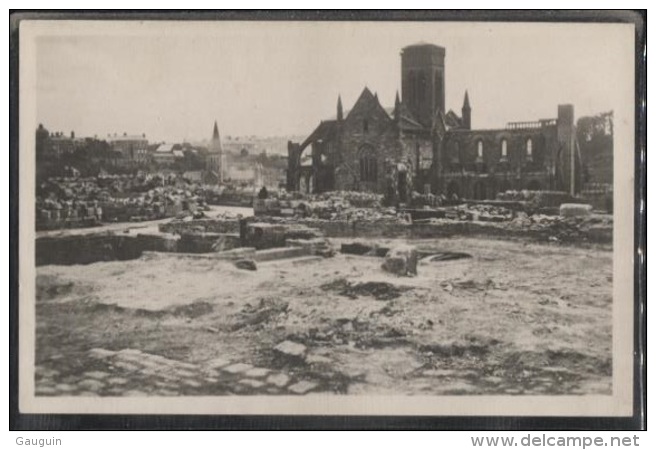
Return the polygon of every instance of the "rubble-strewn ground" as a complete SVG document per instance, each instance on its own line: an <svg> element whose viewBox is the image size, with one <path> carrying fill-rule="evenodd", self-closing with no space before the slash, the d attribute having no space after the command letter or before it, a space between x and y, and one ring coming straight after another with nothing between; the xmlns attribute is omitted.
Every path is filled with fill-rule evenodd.
<svg viewBox="0 0 656 450"><path fill-rule="evenodd" d="M332 258L301 258L258 263L258 271L238 270L230 262L172 254L150 254L136 260L98 263L82 266L45 266L37 268L36 395L158 395L299 394L322 392L341 394L611 394L612 252L607 248L584 248L468 238L453 239L412 241L421 248L468 253L472 258L420 262L417 277L399 279L381 270L382 258L339 254ZM401 240L376 241L388 247Z"/></svg>

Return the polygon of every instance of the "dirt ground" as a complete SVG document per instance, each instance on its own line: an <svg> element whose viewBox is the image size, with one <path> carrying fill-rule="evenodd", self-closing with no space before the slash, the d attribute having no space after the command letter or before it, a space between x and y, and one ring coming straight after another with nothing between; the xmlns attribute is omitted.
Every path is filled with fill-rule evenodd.
<svg viewBox="0 0 656 450"><path fill-rule="evenodd" d="M611 394L612 250L599 247L583 248L486 239L454 238L446 240L415 240L412 245L441 252L464 252L472 257L440 261L420 260L417 277L397 277L381 270L382 258L341 254L325 259L302 258L258 263L258 271L239 270L229 262L170 254L152 254L130 261L96 263L84 266L45 266L37 268L36 382L38 395L129 395L272 394L307 393L424 395L461 394L474 395ZM165 381L143 373L145 361L152 362L152 373L160 373L162 367L177 367ZM297 343L301 357L273 349L283 341ZM401 240L376 240L387 247ZM269 373L267 382L257 380Z"/></svg>

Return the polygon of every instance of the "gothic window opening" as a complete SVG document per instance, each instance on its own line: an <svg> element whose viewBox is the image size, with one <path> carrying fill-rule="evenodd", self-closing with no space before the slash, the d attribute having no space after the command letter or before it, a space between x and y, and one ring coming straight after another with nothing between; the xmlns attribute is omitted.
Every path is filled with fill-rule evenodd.
<svg viewBox="0 0 656 450"><path fill-rule="evenodd" d="M507 147L507 141L506 139L502 139L501 144L501 160L506 162L508 154Z"/></svg>
<svg viewBox="0 0 656 450"><path fill-rule="evenodd" d="M533 154L533 145L532 140L530 137L526 142L526 154L528 158L532 158Z"/></svg>
<svg viewBox="0 0 656 450"><path fill-rule="evenodd" d="M434 87L435 91L435 103L434 108L436 111L439 107L440 110L444 104L444 100L443 79L442 75L438 70L435 74L435 83Z"/></svg>
<svg viewBox="0 0 656 450"><path fill-rule="evenodd" d="M368 120L364 120L363 123L363 132L366 133L367 133L369 129L369 125Z"/></svg>
<svg viewBox="0 0 656 450"><path fill-rule="evenodd" d="M427 80L426 75L423 71L419 73L418 82L418 88L416 94L417 95L415 104L419 105L423 102L422 97L426 95Z"/></svg>
<svg viewBox="0 0 656 450"><path fill-rule="evenodd" d="M455 142L452 150L451 157L451 163L454 164L458 164L460 161L460 147L459 142Z"/></svg>
<svg viewBox="0 0 656 450"><path fill-rule="evenodd" d="M360 159L360 177L361 181L366 182L377 182L377 160L372 156L362 156Z"/></svg>
<svg viewBox="0 0 656 450"><path fill-rule="evenodd" d="M477 143L477 158L478 160L482 160L483 158L483 154L484 150L483 141L481 140L480 139Z"/></svg>
<svg viewBox="0 0 656 450"><path fill-rule="evenodd" d="M412 102L414 102L417 97L417 85L416 76L415 72L411 71L409 74L409 95Z"/></svg>

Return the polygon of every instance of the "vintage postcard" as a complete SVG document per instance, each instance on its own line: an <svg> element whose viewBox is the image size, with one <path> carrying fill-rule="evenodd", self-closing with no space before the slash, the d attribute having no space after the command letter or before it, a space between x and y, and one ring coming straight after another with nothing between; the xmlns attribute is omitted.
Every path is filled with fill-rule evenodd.
<svg viewBox="0 0 656 450"><path fill-rule="evenodd" d="M482 22L21 20L20 26L20 209L19 408L21 413L352 415L632 416L633 412L635 80L635 24Z"/></svg>

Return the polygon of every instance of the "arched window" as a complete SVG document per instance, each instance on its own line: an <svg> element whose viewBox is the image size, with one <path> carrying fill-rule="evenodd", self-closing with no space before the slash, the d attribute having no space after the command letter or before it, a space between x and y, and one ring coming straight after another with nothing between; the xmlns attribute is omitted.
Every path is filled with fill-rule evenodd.
<svg viewBox="0 0 656 450"><path fill-rule="evenodd" d="M483 150L484 152L483 142L482 140L478 140L477 145L477 157L478 159L482 159L483 157Z"/></svg>
<svg viewBox="0 0 656 450"><path fill-rule="evenodd" d="M359 150L359 162L360 180L364 182L377 182L377 161L374 148L370 145L364 145Z"/></svg>
<svg viewBox="0 0 656 450"><path fill-rule="evenodd" d="M506 139L502 139L501 144L501 156L503 159L507 158L507 141Z"/></svg>
<svg viewBox="0 0 656 450"><path fill-rule="evenodd" d="M360 158L360 177L361 181L368 182L377 182L377 162L375 157L369 155L365 155Z"/></svg>
<svg viewBox="0 0 656 450"><path fill-rule="evenodd" d="M416 74L414 71L410 71L409 74L409 93L410 101L414 103L415 100L417 96L417 85Z"/></svg>
<svg viewBox="0 0 656 450"><path fill-rule="evenodd" d="M451 162L454 163L458 163L460 160L460 146L459 142L455 142L453 146L453 148L451 156Z"/></svg>
<svg viewBox="0 0 656 450"><path fill-rule="evenodd" d="M418 79L418 86L416 94L417 96L415 100L415 104L419 105L423 102L422 98L426 96L427 86L427 78L425 72L419 72Z"/></svg>
<svg viewBox="0 0 656 450"><path fill-rule="evenodd" d="M528 157L532 157L533 155L533 145L532 140L530 137L526 142L526 154Z"/></svg>
<svg viewBox="0 0 656 450"><path fill-rule="evenodd" d="M363 132L366 133L367 133L369 129L369 125L368 120L364 120L363 123Z"/></svg>
<svg viewBox="0 0 656 450"><path fill-rule="evenodd" d="M444 100L443 79L442 75L439 71L435 71L435 83L434 87L435 91L435 100L436 104L434 105L434 109L442 108L444 104Z"/></svg>

